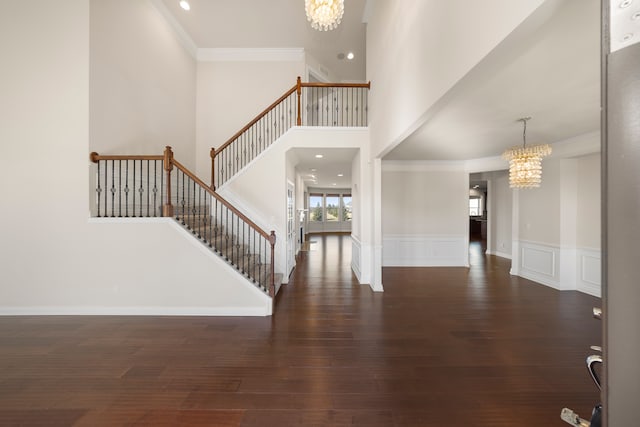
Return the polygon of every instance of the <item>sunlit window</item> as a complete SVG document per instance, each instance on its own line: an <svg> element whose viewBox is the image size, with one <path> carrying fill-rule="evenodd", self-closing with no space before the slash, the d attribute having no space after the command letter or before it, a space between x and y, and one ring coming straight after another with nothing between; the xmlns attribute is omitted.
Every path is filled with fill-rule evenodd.
<svg viewBox="0 0 640 427"><path fill-rule="evenodd" d="M469 215L472 216L480 216L481 214L480 198L478 197L470 197L469 200Z"/></svg>

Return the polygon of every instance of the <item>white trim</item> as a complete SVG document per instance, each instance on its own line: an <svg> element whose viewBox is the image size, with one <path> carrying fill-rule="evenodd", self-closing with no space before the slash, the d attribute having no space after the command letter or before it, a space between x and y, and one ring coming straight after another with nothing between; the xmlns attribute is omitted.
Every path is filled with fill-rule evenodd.
<svg viewBox="0 0 640 427"><path fill-rule="evenodd" d="M508 162L504 160L501 156L494 156L492 157L479 158L473 159L469 159L464 161L465 165L465 170L469 173L494 172L492 171L507 170L508 168Z"/></svg>
<svg viewBox="0 0 640 427"><path fill-rule="evenodd" d="M382 259L383 247L379 245L372 245L373 267L373 271L371 275L370 285L371 289L375 292L383 292L384 290L382 280Z"/></svg>
<svg viewBox="0 0 640 427"><path fill-rule="evenodd" d="M62 306L7 307L0 307L0 316L43 315L107 315L146 316L267 316L271 315L271 309L256 307L146 307L148 306L112 307Z"/></svg>
<svg viewBox="0 0 640 427"><path fill-rule="evenodd" d="M191 56L195 59L197 59L199 50L193 40L180 23L175 18L163 2L162 0L151 0L152 4L174 31L177 38L180 43Z"/></svg>
<svg viewBox="0 0 640 427"><path fill-rule="evenodd" d="M524 241L520 241L519 244L520 253L519 276L559 290L562 289L559 278L559 269L560 249L558 246L554 246Z"/></svg>
<svg viewBox="0 0 640 427"><path fill-rule="evenodd" d="M468 249L468 236L460 235L396 235L388 234L383 236L383 266L410 266L421 267L444 266L469 266Z"/></svg>
<svg viewBox="0 0 640 427"><path fill-rule="evenodd" d="M559 290L576 290L597 297L601 297L601 250L592 248L563 247L559 245L552 245L538 242L526 241L513 241L514 255L519 260L512 262L512 275L516 275Z"/></svg>
<svg viewBox="0 0 640 427"><path fill-rule="evenodd" d="M601 142L600 131L598 130L580 135L554 143L552 145L552 153L549 158L570 158L601 152Z"/></svg>
<svg viewBox="0 0 640 427"><path fill-rule="evenodd" d="M382 160L382 170L386 172L402 172L409 171L413 172L432 171L465 171L465 161L408 161L386 160Z"/></svg>
<svg viewBox="0 0 640 427"><path fill-rule="evenodd" d="M352 234L351 236L352 246L352 254L351 267L358 280L359 283L362 283L361 279L362 277L361 269L360 264L361 266L361 261L362 243L357 237Z"/></svg>
<svg viewBox="0 0 640 427"><path fill-rule="evenodd" d="M299 62L305 60L305 53L304 48L201 48L197 50L197 60L200 62Z"/></svg>
<svg viewBox="0 0 640 427"><path fill-rule="evenodd" d="M601 297L601 262L602 264L601 250L589 248L577 248L577 259L576 288L580 291L596 297Z"/></svg>
<svg viewBox="0 0 640 427"><path fill-rule="evenodd" d="M512 259L512 255L510 253L506 253L498 251L491 251L487 250L486 253L488 255L498 256L499 257L508 259Z"/></svg>

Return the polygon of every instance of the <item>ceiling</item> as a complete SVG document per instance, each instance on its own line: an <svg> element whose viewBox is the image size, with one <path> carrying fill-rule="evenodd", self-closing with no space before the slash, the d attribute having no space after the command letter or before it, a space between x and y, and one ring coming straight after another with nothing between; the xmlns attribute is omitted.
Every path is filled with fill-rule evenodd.
<svg viewBox="0 0 640 427"><path fill-rule="evenodd" d="M306 18L303 0L188 0L191 7L190 12L180 9L178 0L162 0L164 4L193 40L198 48L301 48L334 73L340 81L364 81L366 76L365 70L366 58L365 46L366 36L363 18L366 0L345 0L344 14L341 24L335 30L323 32L312 29ZM337 58L340 53L346 54L353 51L355 57L351 60Z"/></svg>
<svg viewBox="0 0 640 427"><path fill-rule="evenodd" d="M385 154L384 160L463 160L499 156L507 147L522 144L522 125L517 118L532 116L527 126L527 143L552 143L600 129L600 4L599 0L547 0L521 25L464 77L422 117L414 133ZM365 59L366 27L363 23L367 0L346 0L344 20L335 31L321 32L312 29L306 20L303 0L273 0L267 1L245 0L189 0L192 9L187 13L178 7L178 0L161 0L194 41L198 48L302 48L344 81L362 81L366 80ZM316 167L317 186L350 186L350 166L354 153L326 150L325 158L320 161L312 156L313 150L296 152L299 157L298 169L303 172ZM355 60L338 59L338 54L354 51ZM345 174L342 181L336 176L339 172Z"/></svg>
<svg viewBox="0 0 640 427"><path fill-rule="evenodd" d="M354 148L293 148L288 153L289 157L296 166L296 170L300 173L305 183L308 187L321 188L351 188L351 175L352 161L357 153L358 149ZM316 158L320 153L324 157Z"/></svg>
<svg viewBox="0 0 640 427"><path fill-rule="evenodd" d="M600 123L600 2L595 0L560 1L547 1L517 29L485 58L427 113L421 126L411 135L383 158L393 160L466 160L500 155L509 146L522 144L523 134L522 123L516 119L528 116L532 117L527 126L527 143L552 143L582 134L598 130Z"/></svg>

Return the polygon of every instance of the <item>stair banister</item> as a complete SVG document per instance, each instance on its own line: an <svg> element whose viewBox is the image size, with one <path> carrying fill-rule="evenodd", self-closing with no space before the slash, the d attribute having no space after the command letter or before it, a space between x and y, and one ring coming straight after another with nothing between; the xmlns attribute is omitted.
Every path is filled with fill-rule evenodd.
<svg viewBox="0 0 640 427"><path fill-rule="evenodd" d="M339 126L359 127L368 125L368 103L367 92L370 88L371 83L326 83L314 82L304 83L297 77L296 84L217 149L211 148L212 169L211 186L213 190L222 185L237 173L293 126Z"/></svg>
<svg viewBox="0 0 640 427"><path fill-rule="evenodd" d="M244 274L255 282L274 299L276 294L275 281L275 248L276 238L275 231L267 233L212 189L174 158L172 147L166 146L163 155L101 155L95 152L90 153L90 161L97 165L96 199L97 217L156 217L159 210L163 216L182 220L182 224L211 248L217 235L203 235L197 230L196 221L183 218L192 214L190 210L185 211L184 194L184 177L194 183L190 188L196 193L195 184L203 193L202 200L198 195L198 201L204 201L206 209L196 211L195 205L191 205L193 214L201 218L213 209L213 204L206 201L207 195L232 216L231 230L233 235L234 224L238 224L235 229L244 233L245 229L262 239L257 248L258 260L262 259L261 255L270 256L266 263L259 262L247 262L246 257L252 255L240 251L241 240L224 247L218 247L218 252ZM182 213L174 212L174 206L171 201L175 196L178 201L180 186L179 175L183 176L182 185L183 192ZM251 269L257 265L259 269L257 273ZM159 205L156 205L156 196L160 196ZM175 180L176 188L172 190L172 184ZM136 205L136 193L140 194ZM144 205L143 196L148 200ZM175 166L175 176L171 176ZM143 210L143 204L146 208L146 215ZM208 222L209 233L212 227ZM231 254L227 253L227 248L230 248ZM127 211L127 205L133 208ZM104 206L99 205L102 199ZM211 150L212 158L215 151ZM161 205L161 210L155 209ZM196 203L195 197L191 202ZM136 211L135 206L141 208ZM254 251L256 246L254 238Z"/></svg>
<svg viewBox="0 0 640 427"><path fill-rule="evenodd" d="M288 97L296 91L298 85L294 86L259 114L239 131L230 138L221 146L217 149L212 149L211 155L212 157L212 182L211 186L215 191L214 178L213 180L214 170L215 158L228 147L244 133L258 122Z"/></svg>
<svg viewBox="0 0 640 427"><path fill-rule="evenodd" d="M167 202L163 206L162 211L164 217L172 217L174 213L173 208L171 201L171 172L173 168L173 154L172 150L170 146L166 146L163 157L163 164L166 175L166 180Z"/></svg>
<svg viewBox="0 0 640 427"><path fill-rule="evenodd" d="M301 90L302 86L301 82L301 78L299 75L297 78L296 90L297 96L297 126L301 126L302 125L301 114Z"/></svg>
<svg viewBox="0 0 640 427"><path fill-rule="evenodd" d="M269 241L271 248L271 258L269 286L269 294L273 299L275 296L275 267L274 259L276 238L275 231L268 233L262 229L225 199L212 189L185 167L172 157L171 162L177 168L205 190L210 195L222 203L227 208L258 232L262 236Z"/></svg>
<svg viewBox="0 0 640 427"><path fill-rule="evenodd" d="M270 267L271 271L270 277L271 275L269 293L271 297L275 299L275 294L276 294L274 278L275 278L275 267L274 262L272 262ZM273 260L275 255L275 251L276 237L275 232L276 231L272 230L269 237L269 241L271 248L271 260Z"/></svg>

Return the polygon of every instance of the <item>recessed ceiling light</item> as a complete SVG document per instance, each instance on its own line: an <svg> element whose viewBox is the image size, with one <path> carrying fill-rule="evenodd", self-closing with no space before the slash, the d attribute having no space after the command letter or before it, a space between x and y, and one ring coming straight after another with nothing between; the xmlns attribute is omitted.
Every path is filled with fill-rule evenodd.
<svg viewBox="0 0 640 427"><path fill-rule="evenodd" d="M624 0L619 4L619 8L625 8L631 5L633 1L634 0Z"/></svg>
<svg viewBox="0 0 640 427"><path fill-rule="evenodd" d="M333 182L332 186L336 186L338 184L334 183Z"/></svg>
<svg viewBox="0 0 640 427"><path fill-rule="evenodd" d="M354 54L353 52L349 52L347 55L347 59L350 60L354 59Z"/></svg>
<svg viewBox="0 0 640 427"><path fill-rule="evenodd" d="M637 12L633 14L631 19L633 20L637 20L640 19L640 11Z"/></svg>
<svg viewBox="0 0 640 427"><path fill-rule="evenodd" d="M316 154L315 157L316 158L321 159L319 158L323 158L323 155L321 154Z"/></svg>
<svg viewBox="0 0 640 427"><path fill-rule="evenodd" d="M338 177L342 177L345 176L341 173L337 174Z"/></svg>
<svg viewBox="0 0 640 427"><path fill-rule="evenodd" d="M190 9L190 5L187 0L180 0L179 3L180 7L186 11L189 11Z"/></svg>
<svg viewBox="0 0 640 427"><path fill-rule="evenodd" d="M311 172L315 172L318 170L314 168L313 168L309 170L311 170Z"/></svg>
<svg viewBox="0 0 640 427"><path fill-rule="evenodd" d="M622 41L623 42L627 42L633 38L633 33L627 33L623 36Z"/></svg>

